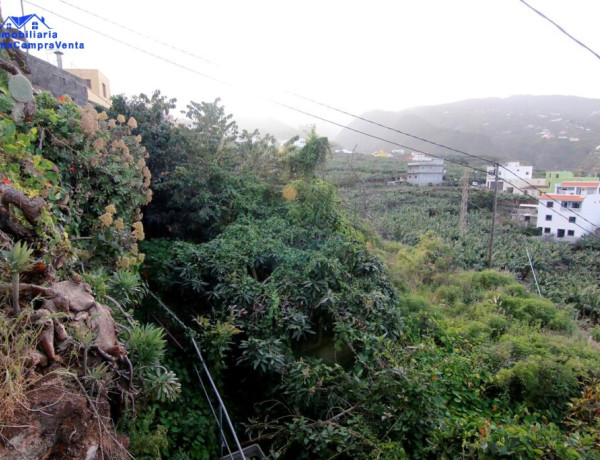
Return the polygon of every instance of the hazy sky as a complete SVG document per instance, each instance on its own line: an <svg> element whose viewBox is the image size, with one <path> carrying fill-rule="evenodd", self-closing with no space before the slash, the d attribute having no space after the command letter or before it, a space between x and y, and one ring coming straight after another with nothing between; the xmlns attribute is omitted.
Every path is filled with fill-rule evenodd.
<svg viewBox="0 0 600 460"><path fill-rule="evenodd" d="M371 109L399 110L410 107L483 97L504 97L515 94L561 94L600 98L600 61L517 0L373 0L367 1L307 0L299 1L283 0L159 1L119 0L35 0L23 2L25 13L42 15L63 40L85 42L85 49L65 51L64 67L98 68L110 79L112 92L130 95L160 89L164 94L178 99L183 107L188 100L211 101L220 96L229 112L237 116L274 116L290 123L311 122L288 110L269 104L264 98L273 99L345 124L349 118L302 101L284 91L291 91L358 114ZM600 0L528 0L532 4L593 49L600 53ZM128 47L127 43L229 84L223 84ZM2 0L2 16L21 15L20 0ZM148 36L142 37L82 11L79 7ZM202 58L197 58L155 42L162 41ZM98 30L124 43L112 40L74 23ZM52 52L33 53L55 63Z"/></svg>

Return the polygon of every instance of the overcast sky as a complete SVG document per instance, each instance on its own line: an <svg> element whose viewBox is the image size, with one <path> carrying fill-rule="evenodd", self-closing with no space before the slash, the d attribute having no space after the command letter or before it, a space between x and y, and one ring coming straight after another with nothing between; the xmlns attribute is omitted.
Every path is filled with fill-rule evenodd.
<svg viewBox="0 0 600 460"><path fill-rule="evenodd" d="M99 68L110 80L113 94L151 93L155 88L179 100L183 108L189 100L211 101L220 96L229 112L237 116L272 116L290 123L318 123L265 101L272 99L344 124L349 118L290 96L287 90L357 114L373 109L395 110L480 97L505 97L516 94L560 94L600 98L600 61L517 0L373 0L367 1L307 0L227 0L195 1L171 0L167 2L131 0L35 0L23 2L25 14L38 13L66 41L84 41L85 49L65 51L64 67ZM589 46L600 53L600 0L527 0ZM2 16L21 15L21 0L2 0ZM128 44L195 70L196 74L127 46ZM145 35L145 38L103 20L100 16ZM33 53L55 63L52 52ZM185 50L188 54L161 44L157 41ZM94 33L93 28L119 41Z"/></svg>

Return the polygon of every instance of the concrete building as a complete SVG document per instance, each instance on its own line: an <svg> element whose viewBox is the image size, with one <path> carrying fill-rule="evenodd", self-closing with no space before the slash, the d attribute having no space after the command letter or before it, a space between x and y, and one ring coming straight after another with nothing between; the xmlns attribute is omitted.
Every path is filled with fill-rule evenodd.
<svg viewBox="0 0 600 460"><path fill-rule="evenodd" d="M522 226L532 227L537 225L537 218L538 204L519 204L512 216L512 220L516 221L518 223Z"/></svg>
<svg viewBox="0 0 600 460"><path fill-rule="evenodd" d="M407 177L406 182L420 186L436 185L443 182L444 168L444 160L427 157L424 157L424 159L420 161L416 161L407 163Z"/></svg>
<svg viewBox="0 0 600 460"><path fill-rule="evenodd" d="M573 241L587 234L592 233L600 226L600 181L563 181L555 185L554 193L543 194L539 196L540 202L538 206L537 227L542 229L542 235L565 241Z"/></svg>
<svg viewBox="0 0 600 460"><path fill-rule="evenodd" d="M111 99L110 83L109 79L97 69L65 69L66 71L83 79L86 84L88 96L88 101L91 103L95 103L108 108L111 104L110 97Z"/></svg>
<svg viewBox="0 0 600 460"><path fill-rule="evenodd" d="M31 72L31 82L33 86L50 92L54 97L58 98L68 94L74 102L79 105L86 105L88 101L87 89L85 80L32 55L27 55L27 63Z"/></svg>
<svg viewBox="0 0 600 460"><path fill-rule="evenodd" d="M575 176L573 172L569 171L549 171L545 173L546 186L545 193L553 193L557 184L563 181L598 181L599 179L594 176Z"/></svg>
<svg viewBox="0 0 600 460"><path fill-rule="evenodd" d="M498 176L498 191L508 193L519 195L529 195L537 197L540 195L540 190L544 190L547 186L546 179L542 178L533 179L533 167L521 165L520 162L509 162L499 167ZM494 189L495 177L494 166L487 167L486 188L490 189Z"/></svg>

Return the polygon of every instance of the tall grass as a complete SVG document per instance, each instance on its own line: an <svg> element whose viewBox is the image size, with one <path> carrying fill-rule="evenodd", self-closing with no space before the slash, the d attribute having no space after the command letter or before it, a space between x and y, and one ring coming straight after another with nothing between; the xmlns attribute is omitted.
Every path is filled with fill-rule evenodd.
<svg viewBox="0 0 600 460"><path fill-rule="evenodd" d="M25 310L14 318L8 317L0 310L0 421L7 421L11 419L17 407L26 407L26 395L31 367L33 366L32 353L35 349L41 333L41 327L31 322L30 311Z"/></svg>

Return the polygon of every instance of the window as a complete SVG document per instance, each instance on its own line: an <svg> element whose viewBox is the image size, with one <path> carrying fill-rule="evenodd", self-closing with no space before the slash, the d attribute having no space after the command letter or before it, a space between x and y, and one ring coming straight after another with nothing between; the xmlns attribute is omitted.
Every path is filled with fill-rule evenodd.
<svg viewBox="0 0 600 460"><path fill-rule="evenodd" d="M529 171L526 171L525 174L528 175L529 175Z"/></svg>
<svg viewBox="0 0 600 460"><path fill-rule="evenodd" d="M91 81L90 79L86 79L86 84L89 89L93 88L92 87L91 85Z"/></svg>
<svg viewBox="0 0 600 460"><path fill-rule="evenodd" d="M103 98L104 96L106 99L107 95L106 87L105 83L102 83Z"/></svg>
<svg viewBox="0 0 600 460"><path fill-rule="evenodd" d="M549 228L544 228L544 233L546 234L550 234L551 229Z"/></svg>
<svg viewBox="0 0 600 460"><path fill-rule="evenodd" d="M568 236L574 236L575 232L574 234L574 230L568 230L567 233Z"/></svg>
<svg viewBox="0 0 600 460"><path fill-rule="evenodd" d="M576 217L572 216L573 217L569 217L569 223L575 223L576 221Z"/></svg>
<svg viewBox="0 0 600 460"><path fill-rule="evenodd" d="M33 30L37 30L38 28L38 23L37 21L33 21L32 24L32 28Z"/></svg>
<svg viewBox="0 0 600 460"><path fill-rule="evenodd" d="M575 202L573 202L571 207L574 209L579 209L581 207L581 203Z"/></svg>
<svg viewBox="0 0 600 460"><path fill-rule="evenodd" d="M530 217L532 216L524 216L524 221L526 222L530 222Z"/></svg>
<svg viewBox="0 0 600 460"><path fill-rule="evenodd" d="M554 204L553 202L549 202L545 205L549 208L553 208L553 204Z"/></svg>
<svg viewBox="0 0 600 460"><path fill-rule="evenodd" d="M557 174L556 173L555 178L559 178L559 174Z"/></svg>
<svg viewBox="0 0 600 460"><path fill-rule="evenodd" d="M557 237L561 238L565 236L565 230L563 229L558 229L557 233Z"/></svg>
<svg viewBox="0 0 600 460"><path fill-rule="evenodd" d="M546 221L552 221L552 215L546 215L545 218Z"/></svg>

